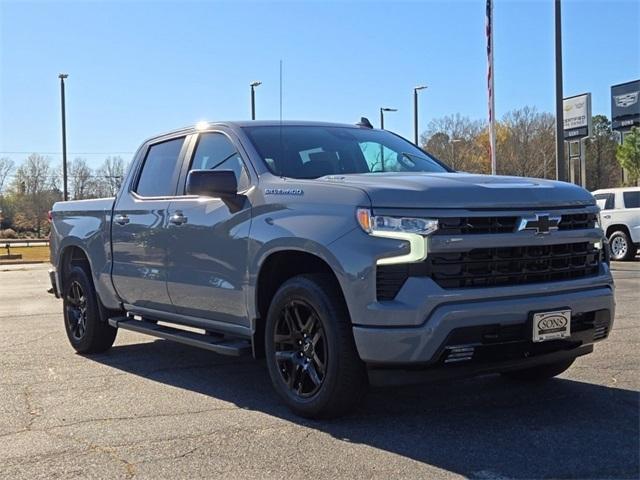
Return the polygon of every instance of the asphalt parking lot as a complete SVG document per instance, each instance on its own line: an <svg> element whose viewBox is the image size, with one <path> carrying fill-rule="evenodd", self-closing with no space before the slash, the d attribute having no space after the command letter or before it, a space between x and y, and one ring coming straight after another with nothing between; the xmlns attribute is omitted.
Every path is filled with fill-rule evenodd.
<svg viewBox="0 0 640 480"><path fill-rule="evenodd" d="M108 353L85 358L72 352L63 329L61 303L48 294L46 266L0 267L0 478L138 477L143 478L195 478L199 477L316 479L327 478L639 478L640 424L640 262L615 264L617 319L609 340L597 345L594 354L579 359L570 370L557 379L536 386L509 383L496 376L372 392L363 406L350 417L324 422L297 419L282 406L271 389L263 361L237 360L129 332L120 332L114 346Z"/></svg>

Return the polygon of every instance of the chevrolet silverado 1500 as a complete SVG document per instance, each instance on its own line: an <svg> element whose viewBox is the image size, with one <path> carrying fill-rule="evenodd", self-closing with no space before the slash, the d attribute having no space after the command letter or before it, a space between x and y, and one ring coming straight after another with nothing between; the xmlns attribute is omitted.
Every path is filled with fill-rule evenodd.
<svg viewBox="0 0 640 480"><path fill-rule="evenodd" d="M264 357L275 390L297 414L313 417L340 415L359 402L370 384L394 384L436 378L498 373L515 380L539 380L561 374L580 356L591 352L595 343L607 337L614 318L614 298L606 242L597 221L598 208L591 194L576 185L548 180L458 173L391 131L373 129L366 121L356 125L304 122L251 122L212 122L145 140L136 154L116 198L55 203L52 211L51 278L55 293L62 298L66 332L75 351L88 354L109 349L119 329L127 329L225 354Z"/></svg>

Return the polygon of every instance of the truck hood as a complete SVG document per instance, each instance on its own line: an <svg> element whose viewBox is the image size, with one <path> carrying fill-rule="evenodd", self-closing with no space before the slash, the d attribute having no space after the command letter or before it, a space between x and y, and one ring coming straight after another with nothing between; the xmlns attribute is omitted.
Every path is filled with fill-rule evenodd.
<svg viewBox="0 0 640 480"><path fill-rule="evenodd" d="M373 207L382 208L485 208L489 209L512 208L537 208L594 205L594 200L590 193L582 188L570 183L522 177L496 176L460 173L401 173L352 174L327 176L320 179L332 183L336 182L361 188L369 195Z"/></svg>

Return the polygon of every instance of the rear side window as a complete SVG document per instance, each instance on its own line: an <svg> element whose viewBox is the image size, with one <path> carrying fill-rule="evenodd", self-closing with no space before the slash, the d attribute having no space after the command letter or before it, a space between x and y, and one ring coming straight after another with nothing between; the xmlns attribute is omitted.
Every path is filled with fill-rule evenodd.
<svg viewBox="0 0 640 480"><path fill-rule="evenodd" d="M249 187L250 183L246 168L240 155L234 145L224 134L218 133L207 133L200 136L193 158L190 170L202 169L217 170L232 170L235 174L239 191L245 190Z"/></svg>
<svg viewBox="0 0 640 480"><path fill-rule="evenodd" d="M148 150L135 191L140 195L146 197L159 197L174 196L175 194L177 179L177 173L180 167L178 161L184 141L184 137L179 138L152 145Z"/></svg>
<svg viewBox="0 0 640 480"><path fill-rule="evenodd" d="M623 196L625 208L640 208L640 191L633 191L629 192L623 192Z"/></svg>
<svg viewBox="0 0 640 480"><path fill-rule="evenodd" d="M598 206L603 210L607 210L614 209L614 194L610 193L605 193L601 194L598 194L594 196L597 202Z"/></svg>

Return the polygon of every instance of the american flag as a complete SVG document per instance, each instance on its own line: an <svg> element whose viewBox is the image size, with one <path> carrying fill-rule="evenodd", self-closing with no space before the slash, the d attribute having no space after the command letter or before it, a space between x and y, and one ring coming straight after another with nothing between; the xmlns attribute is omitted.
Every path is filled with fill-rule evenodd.
<svg viewBox="0 0 640 480"><path fill-rule="evenodd" d="M491 173L496 175L495 126L494 110L495 106L494 97L493 59L493 21L492 17L493 9L492 0L487 0L486 5L486 25L487 47L487 57L488 61L487 76L488 100L489 139L489 149L491 164Z"/></svg>

